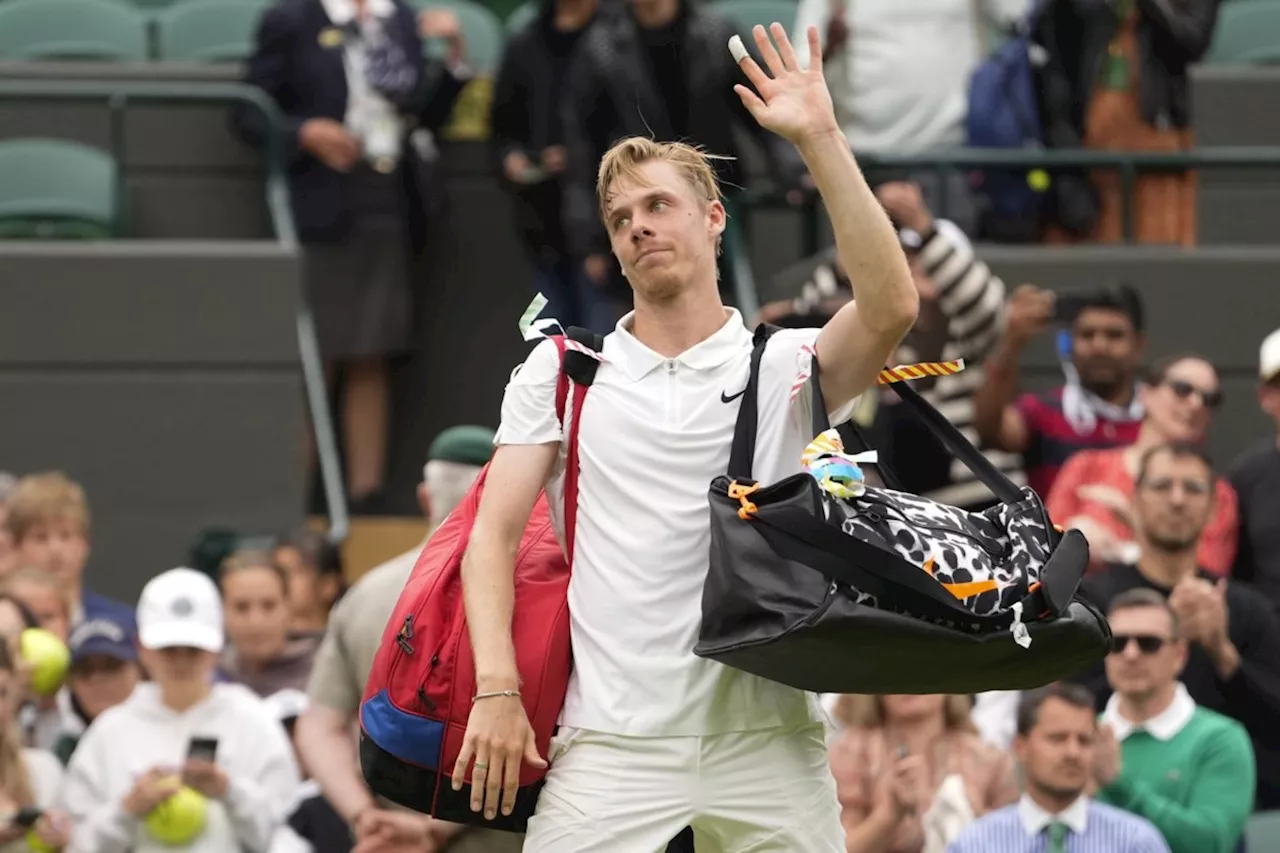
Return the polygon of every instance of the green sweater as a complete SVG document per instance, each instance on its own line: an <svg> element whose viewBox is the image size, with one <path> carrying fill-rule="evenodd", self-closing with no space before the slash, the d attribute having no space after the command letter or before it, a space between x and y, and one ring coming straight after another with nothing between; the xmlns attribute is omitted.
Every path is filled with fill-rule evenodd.
<svg viewBox="0 0 1280 853"><path fill-rule="evenodd" d="M1097 799L1148 819L1158 828L1174 853L1231 853L1237 845L1252 809L1256 770L1253 748L1244 727L1234 720L1205 708L1197 708L1189 723L1170 741L1160 741L1144 730L1135 731L1121 743L1121 774L1109 785L1099 791Z"/></svg>

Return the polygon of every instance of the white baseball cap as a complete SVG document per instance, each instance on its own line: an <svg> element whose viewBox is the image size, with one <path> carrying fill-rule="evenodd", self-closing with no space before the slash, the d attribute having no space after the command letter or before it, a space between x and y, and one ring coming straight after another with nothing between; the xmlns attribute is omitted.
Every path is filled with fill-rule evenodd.
<svg viewBox="0 0 1280 853"><path fill-rule="evenodd" d="M1260 350L1260 378L1265 384L1280 375L1280 328L1267 336L1262 343Z"/></svg>
<svg viewBox="0 0 1280 853"><path fill-rule="evenodd" d="M188 568L175 568L157 575L146 584L141 593L137 609L138 641L145 648L154 650L175 647L191 647L218 654L224 647L223 616L220 594L216 584L204 573Z"/></svg>

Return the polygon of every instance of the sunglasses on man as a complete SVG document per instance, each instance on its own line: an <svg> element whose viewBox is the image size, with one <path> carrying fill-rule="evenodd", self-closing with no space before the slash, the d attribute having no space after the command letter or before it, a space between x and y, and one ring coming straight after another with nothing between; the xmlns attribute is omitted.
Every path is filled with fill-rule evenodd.
<svg viewBox="0 0 1280 853"><path fill-rule="evenodd" d="M1112 654L1119 654L1125 651L1132 642L1136 642L1140 652L1145 655L1152 655L1159 651L1171 639L1155 635L1147 635L1113 635Z"/></svg>
<svg viewBox="0 0 1280 853"><path fill-rule="evenodd" d="M1164 384L1180 399L1186 399L1194 394L1199 397L1205 408L1212 410L1217 409L1223 401L1223 393L1221 389L1214 389L1208 390L1200 388L1191 383L1181 380L1166 380Z"/></svg>

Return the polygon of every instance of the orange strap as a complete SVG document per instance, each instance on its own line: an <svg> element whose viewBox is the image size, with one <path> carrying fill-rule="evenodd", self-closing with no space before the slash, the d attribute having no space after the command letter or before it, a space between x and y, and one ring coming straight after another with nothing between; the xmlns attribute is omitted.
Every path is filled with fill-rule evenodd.
<svg viewBox="0 0 1280 853"><path fill-rule="evenodd" d="M746 520L759 509L754 503L748 500L748 496L760 489L759 483L746 486L733 481L729 485L727 493L730 498L740 500L741 506L737 512L741 519Z"/></svg>
<svg viewBox="0 0 1280 853"><path fill-rule="evenodd" d="M986 592L998 590L998 583L992 579L985 580L943 585L955 598L963 600Z"/></svg>

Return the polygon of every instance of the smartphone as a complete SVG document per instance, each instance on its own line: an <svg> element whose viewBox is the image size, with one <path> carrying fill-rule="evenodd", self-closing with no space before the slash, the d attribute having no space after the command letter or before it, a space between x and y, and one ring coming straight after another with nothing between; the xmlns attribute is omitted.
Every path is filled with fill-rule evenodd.
<svg viewBox="0 0 1280 853"><path fill-rule="evenodd" d="M1060 292L1055 295L1053 321L1060 323L1070 323L1079 315L1084 308L1091 304L1096 304L1096 297L1088 294L1068 292Z"/></svg>
<svg viewBox="0 0 1280 853"><path fill-rule="evenodd" d="M43 810L37 807L32 807L24 807L18 811L11 821L14 825L24 828L31 828L38 822L43 815Z"/></svg>
<svg viewBox="0 0 1280 853"><path fill-rule="evenodd" d="M217 738L197 737L192 737L189 742L187 758L203 760L211 763L215 762L218 743Z"/></svg>

